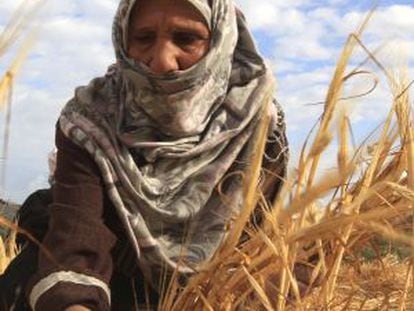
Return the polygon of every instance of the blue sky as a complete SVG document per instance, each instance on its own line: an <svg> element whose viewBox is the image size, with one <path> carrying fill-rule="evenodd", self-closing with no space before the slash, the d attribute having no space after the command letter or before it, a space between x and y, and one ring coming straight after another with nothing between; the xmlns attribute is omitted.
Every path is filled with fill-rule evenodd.
<svg viewBox="0 0 414 311"><path fill-rule="evenodd" d="M117 6L117 0L49 0L41 16L41 29L37 42L24 66L15 86L10 151L7 163L7 185L1 192L2 196L20 202L32 191L47 184L47 154L53 147L54 126L61 108L72 95L76 86L86 84L92 78L105 72L107 66L114 61L110 35L112 19ZM260 49L274 71L278 84L276 97L285 109L292 156L291 166L294 167L298 152L305 136L322 111L322 106L306 104L323 101L337 59L348 34L356 28L372 5L372 1L333 0L329 1L287 0L237 0L236 2L244 11ZM387 43L378 55L379 59L390 68L396 67L400 61L406 58L412 69L414 62L414 1L390 1L379 1L379 6L363 38L369 48L374 49L382 44ZM381 80L380 87L370 96L360 101L348 103L357 137L361 137L382 120L390 107L389 93L385 81ZM0 4L0 31L19 2L15 0L2 0ZM362 76L345 89L350 95L365 89L373 81ZM4 73L16 50L17 46L0 60L0 75ZM350 64L356 64L366 56L358 49ZM0 111L0 134L3 134L4 112ZM366 67L382 77L375 66L369 63ZM332 165L336 154L332 153L332 159L326 161L328 167Z"/></svg>

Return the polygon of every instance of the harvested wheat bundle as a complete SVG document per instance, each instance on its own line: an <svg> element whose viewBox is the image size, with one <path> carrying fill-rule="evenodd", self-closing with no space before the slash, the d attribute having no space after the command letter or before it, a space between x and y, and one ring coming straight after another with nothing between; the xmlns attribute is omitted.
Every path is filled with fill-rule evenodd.
<svg viewBox="0 0 414 311"><path fill-rule="evenodd" d="M14 224L7 220L8 219L13 218L19 206L10 202L6 202L0 199L0 217L0 274L2 274L6 268L13 258L17 255L19 251L16 242L16 236L17 232Z"/></svg>
<svg viewBox="0 0 414 311"><path fill-rule="evenodd" d="M0 274L2 274L13 258L17 255L19 251L15 243L16 232L14 230L5 241L4 241L2 237L0 237Z"/></svg>

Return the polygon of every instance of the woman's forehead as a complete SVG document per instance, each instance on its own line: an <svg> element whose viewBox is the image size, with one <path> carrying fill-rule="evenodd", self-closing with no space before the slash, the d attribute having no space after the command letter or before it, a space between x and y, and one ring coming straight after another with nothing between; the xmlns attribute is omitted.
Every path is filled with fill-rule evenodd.
<svg viewBox="0 0 414 311"><path fill-rule="evenodd" d="M199 18L201 21L205 22L209 29L211 29L211 10L207 0L138 0L134 2L133 7L129 16L129 22L135 19L136 15L139 14L142 19L147 14L155 15L158 13L165 13L180 14L186 17L195 19Z"/></svg>

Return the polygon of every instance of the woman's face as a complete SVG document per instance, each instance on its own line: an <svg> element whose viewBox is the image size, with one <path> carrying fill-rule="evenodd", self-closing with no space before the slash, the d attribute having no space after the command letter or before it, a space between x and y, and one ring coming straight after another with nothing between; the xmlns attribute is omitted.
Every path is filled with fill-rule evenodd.
<svg viewBox="0 0 414 311"><path fill-rule="evenodd" d="M200 60L208 51L210 39L210 32L201 14L189 3L183 0L142 0L138 2L132 14L129 28L127 53L129 57L148 66L154 74L161 74L186 69L190 67Z"/></svg>

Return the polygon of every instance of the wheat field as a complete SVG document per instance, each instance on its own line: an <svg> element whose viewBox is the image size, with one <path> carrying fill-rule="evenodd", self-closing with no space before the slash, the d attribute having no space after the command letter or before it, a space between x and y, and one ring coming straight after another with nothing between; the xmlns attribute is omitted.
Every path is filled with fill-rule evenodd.
<svg viewBox="0 0 414 311"><path fill-rule="evenodd" d="M274 202L266 202L257 187L266 139L268 119L263 118L260 137L252 163L245 175L244 195L246 204L242 213L230 226L226 238L217 252L183 288L173 281L166 288L158 310L405 310L414 310L413 284L414 242L413 211L414 197L414 129L409 92L413 84L406 68L389 71L361 41L361 35L370 19L371 13L358 29L349 36L339 59L325 98L323 112L317 126L304 144L295 171L287 177L278 199ZM386 119L366 142L356 148L351 143L352 130L349 114L344 108L344 85L361 71L361 67L353 68L348 63L357 49L365 51L368 62L373 62L388 84L392 98L391 109ZM0 273L16 253L12 235L10 239L0 242ZM321 161L336 139L335 168L327 173L321 167ZM248 223L250 214L257 207L263 209L264 221L260 229ZM0 100L7 101L11 86L10 74L6 74L0 84ZM18 231L17 227L0 218L0 224ZM250 238L242 243L238 242L244 231ZM307 280L303 281L304 272Z"/></svg>

